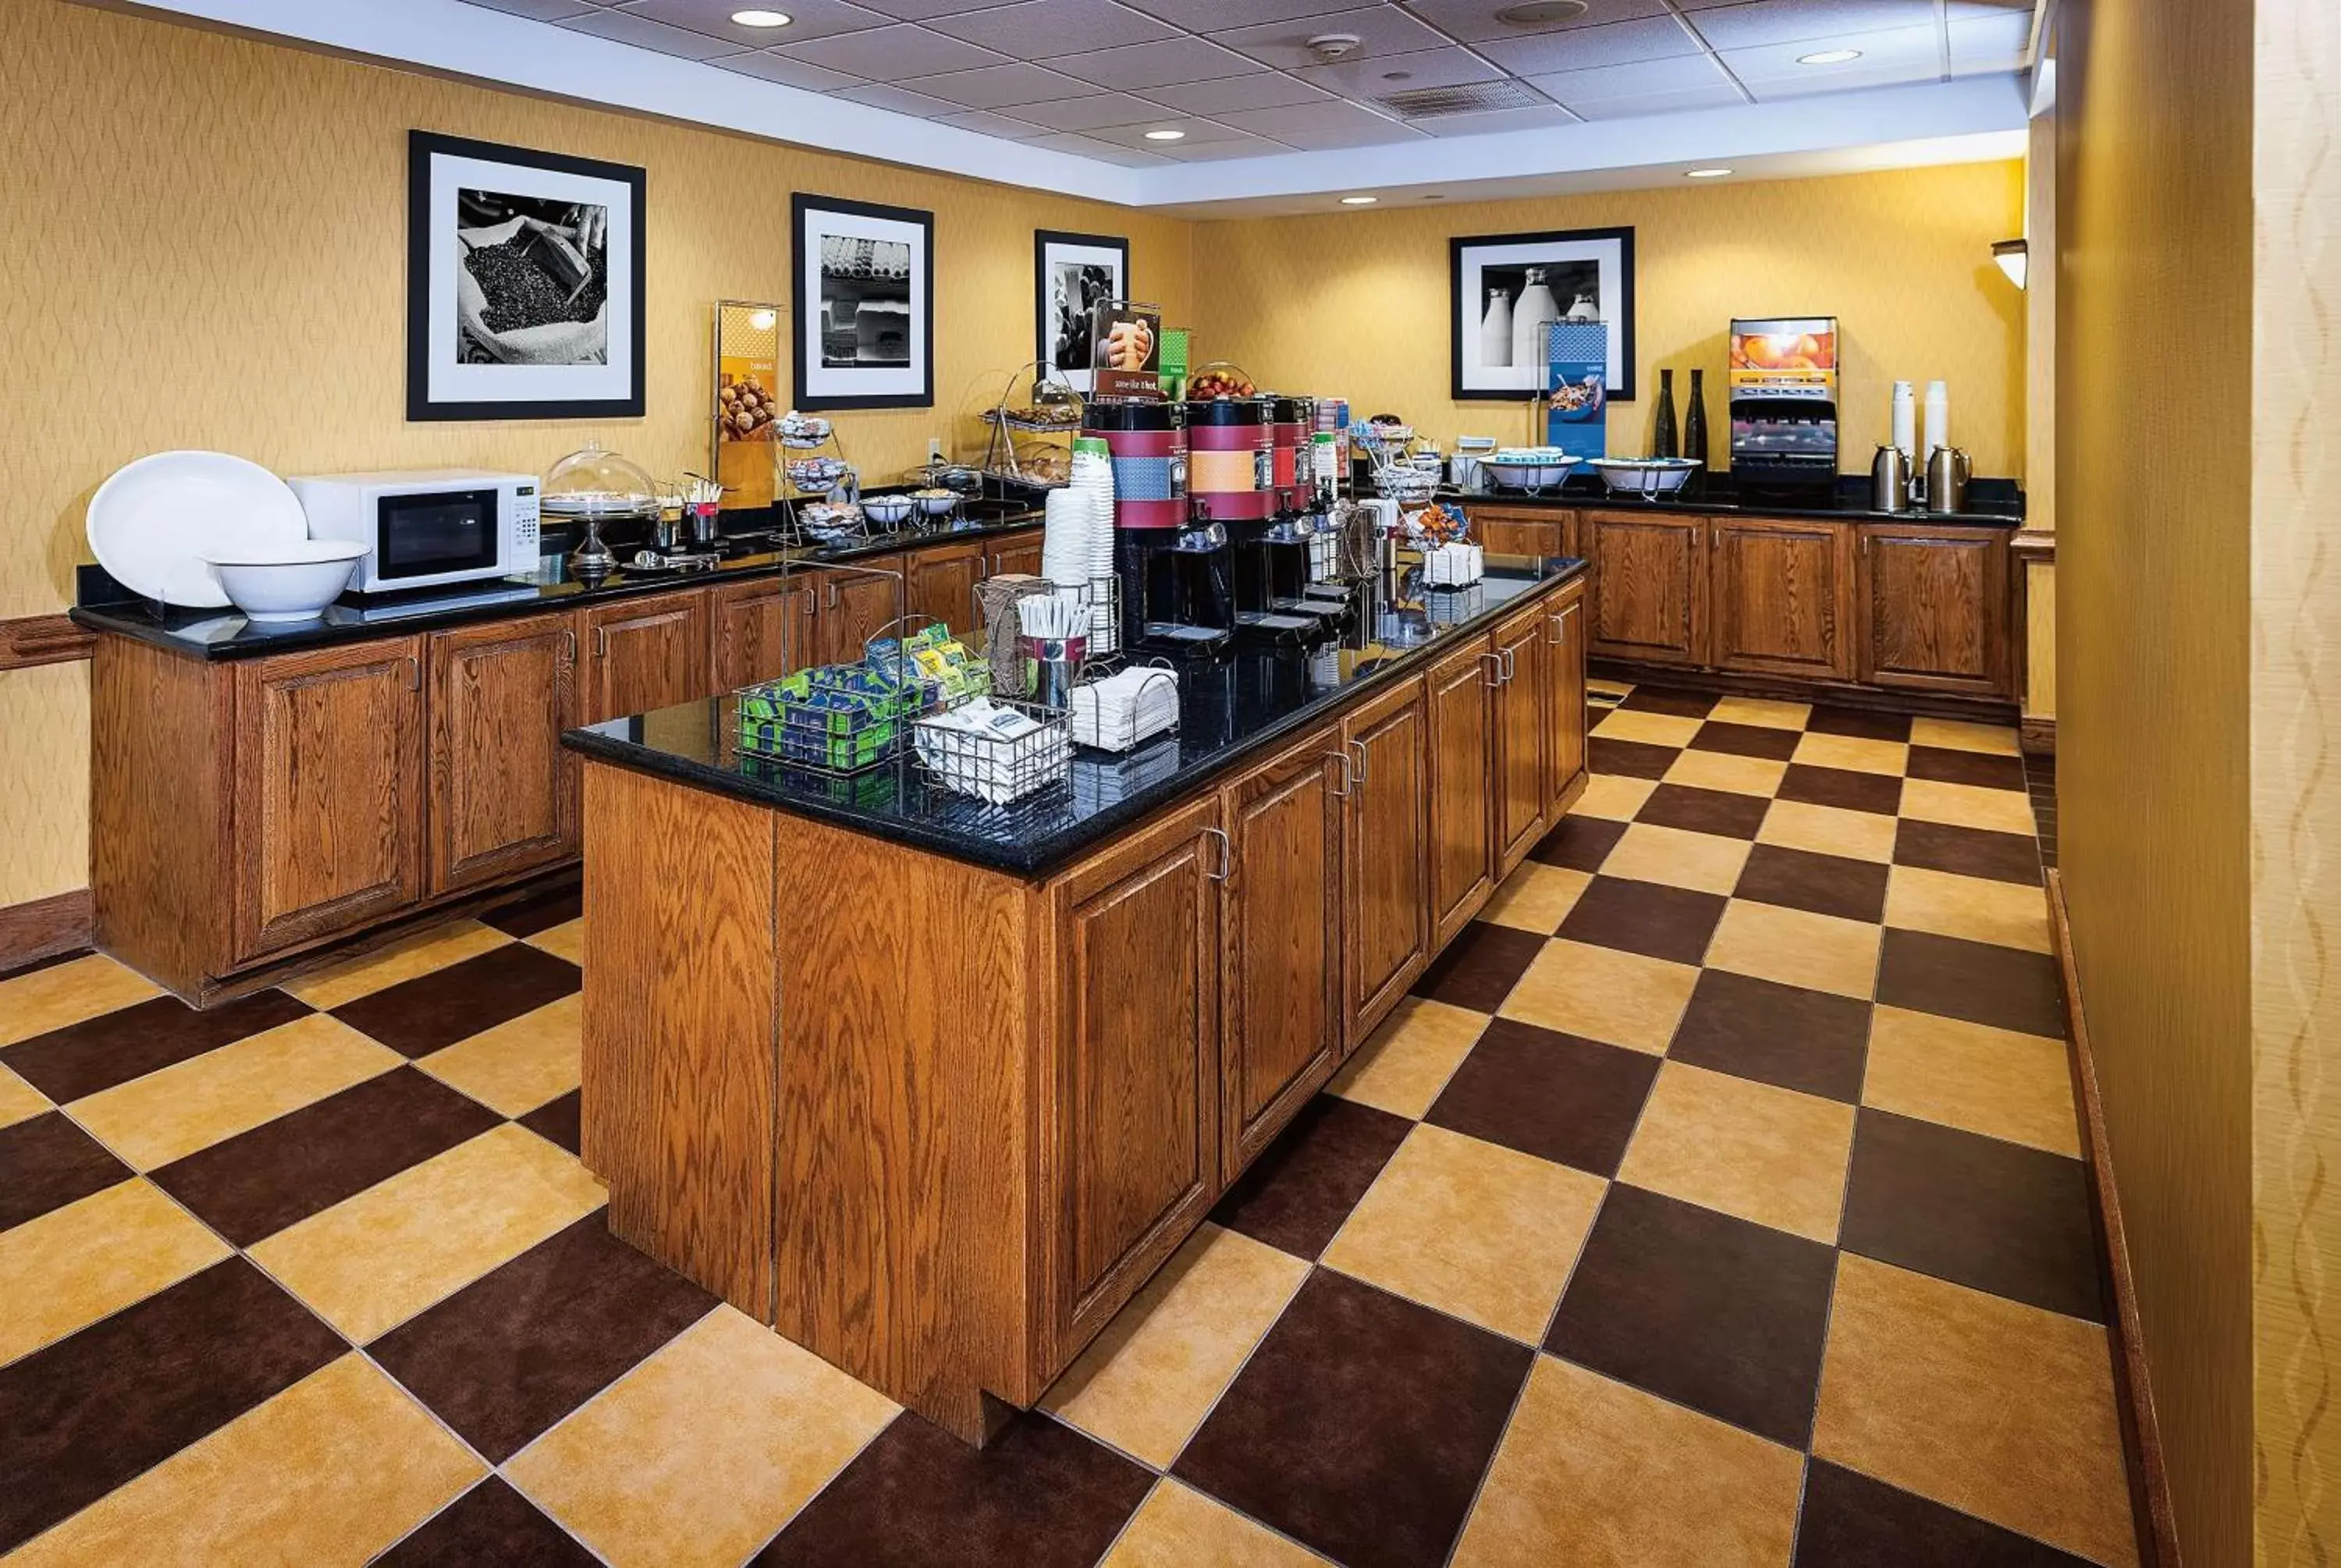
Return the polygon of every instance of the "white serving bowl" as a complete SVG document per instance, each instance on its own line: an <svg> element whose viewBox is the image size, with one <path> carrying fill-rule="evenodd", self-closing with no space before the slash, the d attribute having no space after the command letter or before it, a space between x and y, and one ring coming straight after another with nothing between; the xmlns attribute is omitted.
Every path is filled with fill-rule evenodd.
<svg viewBox="0 0 2341 1568"><path fill-rule="evenodd" d="M300 540L268 543L204 554L204 559L232 603L250 620L271 622L314 619L340 595L349 581L355 565L370 548L364 541Z"/></svg>
<svg viewBox="0 0 2341 1568"><path fill-rule="evenodd" d="M1680 489L1700 464L1696 459L1589 459L1612 493L1639 495L1646 497L1670 493Z"/></svg>
<svg viewBox="0 0 2341 1568"><path fill-rule="evenodd" d="M871 521L887 527L895 527L906 521L918 507L919 503L907 495L889 494L865 496L861 502L863 513Z"/></svg>
<svg viewBox="0 0 2341 1568"><path fill-rule="evenodd" d="M1533 491L1562 485L1576 460L1559 449L1532 448L1529 449L1507 449L1480 456L1481 471L1496 484Z"/></svg>

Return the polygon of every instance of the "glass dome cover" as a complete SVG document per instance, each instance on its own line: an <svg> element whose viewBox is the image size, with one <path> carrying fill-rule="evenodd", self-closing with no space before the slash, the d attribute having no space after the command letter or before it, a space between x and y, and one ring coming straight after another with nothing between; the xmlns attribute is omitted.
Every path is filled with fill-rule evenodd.
<svg viewBox="0 0 2341 1568"><path fill-rule="evenodd" d="M659 503L654 482L644 469L628 458L603 448L596 441L589 440L584 446L556 462L543 477L540 510L553 516L592 518L655 516Z"/></svg>

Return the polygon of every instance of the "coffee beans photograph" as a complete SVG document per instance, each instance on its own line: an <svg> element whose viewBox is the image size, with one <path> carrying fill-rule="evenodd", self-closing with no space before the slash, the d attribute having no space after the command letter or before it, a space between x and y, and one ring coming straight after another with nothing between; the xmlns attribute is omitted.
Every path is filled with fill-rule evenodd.
<svg viewBox="0 0 2341 1568"><path fill-rule="evenodd" d="M466 188L459 195L457 313L463 360L472 363L596 364L607 362L608 209L603 205Z"/></svg>

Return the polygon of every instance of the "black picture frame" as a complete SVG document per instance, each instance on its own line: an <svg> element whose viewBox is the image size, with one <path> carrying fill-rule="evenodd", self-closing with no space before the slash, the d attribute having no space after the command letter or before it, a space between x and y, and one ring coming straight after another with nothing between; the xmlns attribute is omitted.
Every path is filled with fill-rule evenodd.
<svg viewBox="0 0 2341 1568"><path fill-rule="evenodd" d="M1603 319L1614 327L1614 362L1609 375L1606 396L1610 402L1632 402L1636 398L1635 230L1632 225L1453 237L1449 238L1450 394L1452 401L1524 402L1535 389L1467 385L1466 332L1477 331L1479 323L1468 318L1463 301L1466 274L1477 267L1471 253L1504 247L1542 246L1556 252L1555 260L1568 262L1600 261L1599 247L1614 246L1618 273L1618 309L1614 313L1604 305Z"/></svg>
<svg viewBox="0 0 2341 1568"><path fill-rule="evenodd" d="M641 167L413 129L409 131L406 324L406 419L413 422L533 420L641 418L645 411L646 336L647 175ZM628 348L624 391L613 395L567 397L463 398L433 394L433 248L453 243L453 215L444 229L434 233L432 161L443 155L610 183L623 188L627 203L627 301L612 313L611 324Z"/></svg>
<svg viewBox="0 0 2341 1568"><path fill-rule="evenodd" d="M928 211L883 205L807 193L792 193L792 406L805 412L919 408L934 406L933 213ZM807 286L819 264L819 257L806 255L807 220L817 213L906 225L918 231L910 293L918 301L920 325L913 336L913 362L920 384L917 391L864 392L831 389L815 383L841 382L861 374L891 375L894 372L864 372L842 367L822 367L813 374L825 311Z"/></svg>
<svg viewBox="0 0 2341 1568"><path fill-rule="evenodd" d="M1117 286L1106 297L1125 300L1135 296L1131 275L1130 240L1126 237L1036 229L1034 249L1034 327L1035 358L1053 379L1063 381L1086 397L1093 391L1093 372L1084 366L1059 365L1052 357L1055 349L1051 331L1051 249L1080 250L1114 253Z"/></svg>

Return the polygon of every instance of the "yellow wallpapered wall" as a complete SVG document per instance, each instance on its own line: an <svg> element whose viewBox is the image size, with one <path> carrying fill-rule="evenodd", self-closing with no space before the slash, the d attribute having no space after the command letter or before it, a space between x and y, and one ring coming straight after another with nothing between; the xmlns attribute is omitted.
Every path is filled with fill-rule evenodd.
<svg viewBox="0 0 2341 1568"><path fill-rule="evenodd" d="M703 466L711 303L721 296L788 301L791 191L813 191L933 210L936 217L936 409L842 416L850 457L883 477L924 458L927 441L995 390L981 378L1031 357L1032 231L1045 227L1130 235L1134 286L1180 321L1190 314L1190 223L1100 205L813 153L454 83L52 0L7 0L8 91L0 100L0 618L51 612L69 602L87 496L115 466L172 446L227 449L282 471L460 463L541 471L592 434L664 474ZM647 417L643 421L406 424L403 388L406 132L414 126L643 165L648 169ZM0 907L85 885L85 672L75 668L0 675Z"/></svg>
<svg viewBox="0 0 2341 1568"><path fill-rule="evenodd" d="M1891 381L1948 380L1955 439L1971 452L1977 474L2020 476L2024 469L2024 299L1996 269L1988 246L2023 231L2023 164L2011 161L1793 181L1708 184L1504 203L1413 203L1273 220L1210 223L1198 229L1199 356L1230 358L1264 383L1348 398L1356 415L1393 411L1443 442L1466 432L1516 442L1529 433L1524 404L1451 400L1449 240L1451 236L1632 224L1637 243L1637 402L1612 408L1608 445L1615 456L1648 452L1658 367L1675 367L1679 410L1693 367L1706 369L1712 446L1719 461L1728 444L1721 388L1732 316L1837 314L1845 340L1840 436L1844 468L1864 471L1874 444L1887 438Z"/></svg>

